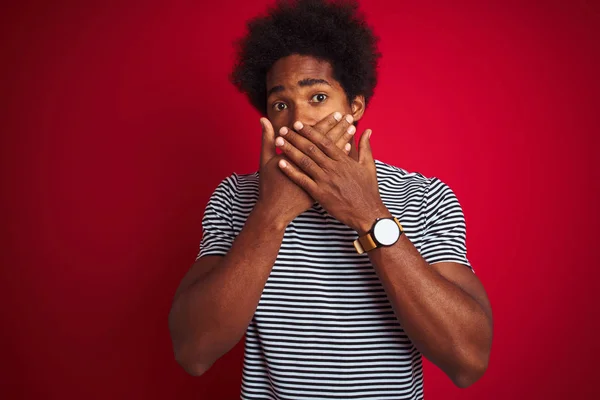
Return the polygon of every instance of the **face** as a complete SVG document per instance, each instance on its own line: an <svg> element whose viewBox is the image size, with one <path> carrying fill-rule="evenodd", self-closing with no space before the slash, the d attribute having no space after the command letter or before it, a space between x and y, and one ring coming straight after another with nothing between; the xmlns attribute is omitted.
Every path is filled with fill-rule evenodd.
<svg viewBox="0 0 600 400"><path fill-rule="evenodd" d="M333 77L333 69L329 63L310 56L292 55L280 59L274 64L267 74L267 116L277 133L282 126L290 127L297 121L313 126L327 116L337 111L344 115L349 114L353 115L355 121L360 119L364 111L364 96L359 96L350 103L341 85Z"/></svg>

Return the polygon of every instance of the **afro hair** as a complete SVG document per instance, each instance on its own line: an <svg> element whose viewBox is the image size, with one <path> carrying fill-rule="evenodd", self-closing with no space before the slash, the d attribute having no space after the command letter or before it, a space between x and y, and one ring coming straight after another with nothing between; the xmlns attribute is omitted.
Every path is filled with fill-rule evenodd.
<svg viewBox="0 0 600 400"><path fill-rule="evenodd" d="M356 1L298 0L279 0L274 6L269 8L266 15L255 18L247 22L248 34L237 42L237 58L230 79L239 91L246 94L252 106L258 110L262 115L266 115L266 75L274 63L282 58L293 54L306 55L329 62L332 66L334 77L343 88L350 103L358 95L364 95L366 106L374 92L377 81L377 69L378 61L381 56L377 48L377 38L360 13Z"/></svg>

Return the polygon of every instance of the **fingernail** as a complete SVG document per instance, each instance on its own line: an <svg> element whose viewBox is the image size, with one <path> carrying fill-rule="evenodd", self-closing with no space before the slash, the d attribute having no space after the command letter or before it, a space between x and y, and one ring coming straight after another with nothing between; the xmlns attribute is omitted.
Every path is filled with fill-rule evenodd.
<svg viewBox="0 0 600 400"><path fill-rule="evenodd" d="M288 133L288 129L285 127L281 127L283 128L280 128L279 132L281 136L284 136Z"/></svg>
<svg viewBox="0 0 600 400"><path fill-rule="evenodd" d="M287 166L287 165L286 161L282 160L281 159L279 163L282 168L286 168Z"/></svg>
<svg viewBox="0 0 600 400"><path fill-rule="evenodd" d="M371 139L372 131L373 130L369 130L368 137L369 141Z"/></svg>
<svg viewBox="0 0 600 400"><path fill-rule="evenodd" d="M295 130L300 130L303 128L303 124L300 121L296 121L293 126Z"/></svg>
<svg viewBox="0 0 600 400"><path fill-rule="evenodd" d="M346 151L350 151L351 147L351 145L352 144L348 143L345 145L345 149Z"/></svg>
<svg viewBox="0 0 600 400"><path fill-rule="evenodd" d="M265 126L263 122L263 120L261 117L260 120L259 119L262 128L263 128L264 130Z"/></svg>
<svg viewBox="0 0 600 400"><path fill-rule="evenodd" d="M353 135L356 131L356 129L354 125L351 125L347 130L348 134Z"/></svg>
<svg viewBox="0 0 600 400"><path fill-rule="evenodd" d="M341 121L342 117L341 113L337 112L335 112L333 116L335 120L340 121Z"/></svg>
<svg viewBox="0 0 600 400"><path fill-rule="evenodd" d="M275 142L276 146L283 146L284 142L283 138L279 137L278 137Z"/></svg>
<svg viewBox="0 0 600 400"><path fill-rule="evenodd" d="M348 114L347 116L346 114L346 119L348 123L352 123L353 122L353 118L352 116Z"/></svg>

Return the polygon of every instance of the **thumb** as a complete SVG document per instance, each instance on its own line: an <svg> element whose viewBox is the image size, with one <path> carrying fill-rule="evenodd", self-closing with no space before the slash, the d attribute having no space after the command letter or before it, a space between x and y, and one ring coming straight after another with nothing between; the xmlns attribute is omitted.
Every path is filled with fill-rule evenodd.
<svg viewBox="0 0 600 400"><path fill-rule="evenodd" d="M262 127L262 145L261 152L260 167L263 167L270 160L276 155L276 151L274 142L275 140L274 130L272 125L268 119L263 117L259 119Z"/></svg>
<svg viewBox="0 0 600 400"><path fill-rule="evenodd" d="M359 162L362 164L368 164L374 162L372 152L371 144L370 139L372 132L369 128L362 133L359 144Z"/></svg>

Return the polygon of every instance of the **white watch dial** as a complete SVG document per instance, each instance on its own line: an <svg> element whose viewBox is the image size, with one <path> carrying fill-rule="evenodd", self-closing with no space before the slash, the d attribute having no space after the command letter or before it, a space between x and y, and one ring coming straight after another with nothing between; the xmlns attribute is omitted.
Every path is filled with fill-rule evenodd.
<svg viewBox="0 0 600 400"><path fill-rule="evenodd" d="M375 224L373 232L373 235L377 241L383 245L391 245L395 243L399 238L400 234L400 229L394 220L390 219L382 219Z"/></svg>

